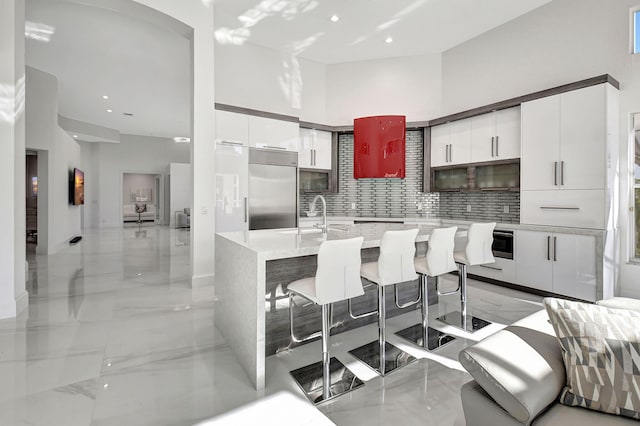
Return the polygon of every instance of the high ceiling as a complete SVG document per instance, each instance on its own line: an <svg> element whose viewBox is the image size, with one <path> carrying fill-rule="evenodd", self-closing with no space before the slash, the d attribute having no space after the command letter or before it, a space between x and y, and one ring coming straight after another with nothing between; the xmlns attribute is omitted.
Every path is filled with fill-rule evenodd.
<svg viewBox="0 0 640 426"><path fill-rule="evenodd" d="M545 4L551 0L302 0L214 0L215 7L216 37L219 42L239 43L245 40L278 50L288 51L308 59L327 64L391 57L440 53ZM337 22L331 22L330 17L335 14L340 18ZM388 37L392 37L392 43L384 42Z"/></svg>
<svg viewBox="0 0 640 426"><path fill-rule="evenodd" d="M190 49L188 40L167 28L106 9L87 5L78 0L27 0L26 18L27 22L26 60L28 65L55 75L59 81L59 113L68 118L116 130L122 133L164 137L189 136L189 113ZM441 52L502 24L546 3L551 0L231 0L213 0L215 10L216 40L221 43L250 43L268 47L325 64ZM334 13L340 17L337 23L329 19ZM393 43L385 43L386 37L392 37Z"/></svg>

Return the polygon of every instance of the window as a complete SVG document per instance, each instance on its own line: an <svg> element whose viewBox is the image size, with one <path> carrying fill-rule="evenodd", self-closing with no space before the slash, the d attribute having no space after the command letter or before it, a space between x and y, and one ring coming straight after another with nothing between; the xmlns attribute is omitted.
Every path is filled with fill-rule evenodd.
<svg viewBox="0 0 640 426"><path fill-rule="evenodd" d="M640 52L640 7L633 9L632 12L632 26L631 24L632 32L632 52L635 54Z"/></svg>
<svg viewBox="0 0 640 426"><path fill-rule="evenodd" d="M633 257L640 259L640 112L634 115L634 131L635 135L634 142L634 180L633 184L634 198L634 227L635 241Z"/></svg>

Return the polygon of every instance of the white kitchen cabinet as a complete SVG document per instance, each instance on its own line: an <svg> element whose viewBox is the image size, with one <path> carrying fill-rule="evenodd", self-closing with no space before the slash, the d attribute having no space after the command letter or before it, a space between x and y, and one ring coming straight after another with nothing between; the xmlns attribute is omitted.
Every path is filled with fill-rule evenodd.
<svg viewBox="0 0 640 426"><path fill-rule="evenodd" d="M480 162L520 158L521 132L520 107L514 107L477 116L471 119L471 162Z"/></svg>
<svg viewBox="0 0 640 426"><path fill-rule="evenodd" d="M468 267L468 273L505 282L512 283L516 281L516 260L501 258L495 257L495 263L482 265L477 265Z"/></svg>
<svg viewBox="0 0 640 426"><path fill-rule="evenodd" d="M298 158L298 165L301 168L316 169L330 170L332 166L332 136L331 132L323 131L312 129L300 128L300 146Z"/></svg>
<svg viewBox="0 0 640 426"><path fill-rule="evenodd" d="M431 127L431 167L436 167L448 165L449 133L449 123L444 124Z"/></svg>
<svg viewBox="0 0 640 426"><path fill-rule="evenodd" d="M268 149L273 149L293 151L297 152L299 149L299 126L297 122L279 120L256 116L249 116L249 145L252 147Z"/></svg>
<svg viewBox="0 0 640 426"><path fill-rule="evenodd" d="M548 190L544 191L522 191L520 197L520 213L521 223L556 226L586 228L605 229L607 217L605 201L607 197L607 190Z"/></svg>
<svg viewBox="0 0 640 426"><path fill-rule="evenodd" d="M602 84L522 103L522 156L521 165L522 173L521 190L606 189L607 125L607 84Z"/></svg>
<svg viewBox="0 0 640 426"><path fill-rule="evenodd" d="M471 163L471 119L464 119L432 127L431 130L431 166L436 167L450 165Z"/></svg>
<svg viewBox="0 0 640 426"><path fill-rule="evenodd" d="M215 110L216 123L216 142L231 142L243 146L247 146L249 142L249 120L247 115L243 114L219 110Z"/></svg>
<svg viewBox="0 0 640 426"><path fill-rule="evenodd" d="M215 156L216 178L216 232L244 231L248 229L248 147L241 146L234 142L221 141L216 144Z"/></svg>
<svg viewBox="0 0 640 426"><path fill-rule="evenodd" d="M449 123L450 131L449 163L450 165L471 163L471 119L464 119Z"/></svg>
<svg viewBox="0 0 640 426"><path fill-rule="evenodd" d="M519 230L515 235L517 257L516 282L521 285L537 289L586 300L594 301L596 297L596 253L594 236Z"/></svg>

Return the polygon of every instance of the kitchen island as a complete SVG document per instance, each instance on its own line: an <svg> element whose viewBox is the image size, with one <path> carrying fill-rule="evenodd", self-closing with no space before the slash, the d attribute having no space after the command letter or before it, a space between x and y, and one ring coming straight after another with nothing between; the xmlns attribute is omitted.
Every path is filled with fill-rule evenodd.
<svg viewBox="0 0 640 426"><path fill-rule="evenodd" d="M315 275L317 253L321 243L325 240L345 239L363 236L362 262L377 261L378 250L383 233L388 230L420 228L416 241L417 255L426 254L427 241L431 231L441 224L425 222L417 225L407 225L400 223L372 223L348 225L330 225L326 236L315 229L299 231L295 228L287 229L220 233L216 235L216 254L215 258L216 288L215 324L222 333L257 390L265 387L265 357L288 347L289 342L287 285L297 279ZM346 301L334 305L334 321L340 321L338 332L376 321L376 316L355 320L348 317ZM297 334L303 335L320 328L320 322L313 312L296 317ZM368 292L354 304L354 310L358 313L375 309L376 303L375 292ZM416 298L417 285L404 284L400 296L402 302ZM398 309L391 299L386 306L393 306L388 315L393 316L414 308Z"/></svg>

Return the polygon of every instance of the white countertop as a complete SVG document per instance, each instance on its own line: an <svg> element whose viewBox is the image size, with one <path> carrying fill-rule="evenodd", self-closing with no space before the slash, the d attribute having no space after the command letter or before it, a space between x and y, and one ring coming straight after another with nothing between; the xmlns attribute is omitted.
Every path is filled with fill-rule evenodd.
<svg viewBox="0 0 640 426"><path fill-rule="evenodd" d="M330 225L332 221L337 222L363 221L370 222L391 222L438 226L455 226L467 227L472 223L481 221L475 220L469 220L442 218L410 217L399 218L395 217L366 217L344 216L328 216L327 219ZM514 223L502 223L498 222L495 229L506 230L529 230L545 232L557 232L562 233L600 236L604 235L605 230L598 229L571 227L526 224ZM310 217L306 217L302 216L299 221L310 223L322 221L322 216Z"/></svg>
<svg viewBox="0 0 640 426"><path fill-rule="evenodd" d="M402 223L370 223L346 225L329 225L329 233L325 236L317 229L303 230L299 236L297 228L219 233L218 236L232 241L256 253L264 260L268 260L317 254L320 244L326 240L338 240L364 236L363 248L378 247L384 232L388 230L419 229L416 241L427 241L430 233L434 228L444 226L438 224L426 223L422 224L406 225Z"/></svg>

